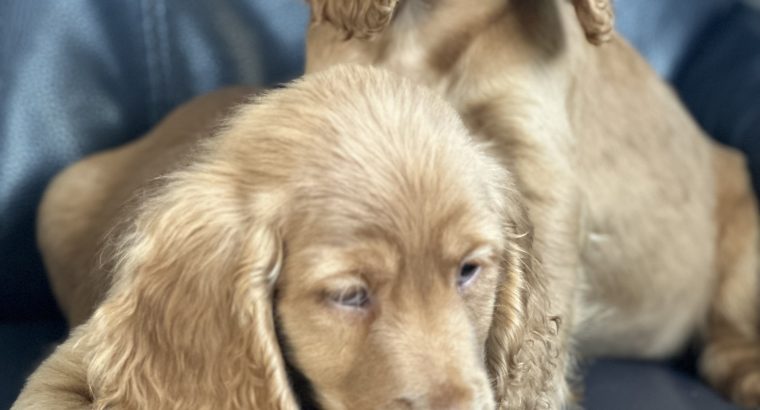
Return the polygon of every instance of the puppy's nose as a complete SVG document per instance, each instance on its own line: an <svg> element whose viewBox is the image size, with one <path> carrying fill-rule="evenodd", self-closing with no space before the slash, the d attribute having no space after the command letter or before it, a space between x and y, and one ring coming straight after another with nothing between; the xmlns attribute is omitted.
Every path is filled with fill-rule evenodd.
<svg viewBox="0 0 760 410"><path fill-rule="evenodd" d="M473 390L465 386L450 384L444 384L432 390L429 397L430 410L469 410L474 409L474 394Z"/></svg>
<svg viewBox="0 0 760 410"><path fill-rule="evenodd" d="M401 409L418 410L475 410L492 409L493 407L479 401L476 396L474 389L463 385L453 384L443 384L431 389L427 394L419 396L414 399L406 398L400 398L396 400Z"/></svg>

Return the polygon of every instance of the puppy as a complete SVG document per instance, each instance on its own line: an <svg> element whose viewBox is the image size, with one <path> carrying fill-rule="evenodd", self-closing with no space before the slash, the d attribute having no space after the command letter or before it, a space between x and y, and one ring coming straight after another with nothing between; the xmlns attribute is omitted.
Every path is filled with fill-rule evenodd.
<svg viewBox="0 0 760 410"><path fill-rule="evenodd" d="M39 242L57 296L74 331L31 377L13 409L293 409L310 404L290 387L298 380L307 380L317 406L326 409L493 409L495 405L487 366L520 365L523 357L508 350L521 342L551 348L558 327L554 320L529 324L536 332L524 334L526 315L537 298L526 290L541 287L540 266L532 261L530 228L512 177L472 139L454 109L429 92L377 69L338 67L305 78L235 108L221 126L212 127L222 113L242 101L250 90L228 90L205 96L179 109L148 135L128 145L87 158L64 171L48 189L40 209ZM554 358L547 359L535 371L552 369Z"/></svg>
<svg viewBox="0 0 760 410"><path fill-rule="evenodd" d="M313 10L307 45L307 70L313 72L337 63L356 63L388 68L429 87L454 105L477 140L488 142L512 175L528 210L535 237L533 251L542 264L545 285L527 291L547 304L522 312L522 333L530 334L550 317L560 324L556 349L528 343L509 345L507 349L523 359L514 362L488 357L498 406L512 409L559 408L571 402L567 382L575 358L603 355L659 359L674 354L695 336L701 340L700 372L709 383L739 405L760 406L760 342L758 334L758 237L756 204L741 155L708 140L670 90L614 31L611 0L310 0ZM533 371L551 361L559 363L550 373Z"/></svg>

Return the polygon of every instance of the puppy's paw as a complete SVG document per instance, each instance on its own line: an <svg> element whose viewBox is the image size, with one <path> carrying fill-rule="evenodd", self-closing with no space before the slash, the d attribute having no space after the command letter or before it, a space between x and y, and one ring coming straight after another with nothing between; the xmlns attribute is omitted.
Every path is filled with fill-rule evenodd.
<svg viewBox="0 0 760 410"><path fill-rule="evenodd" d="M760 341L743 339L737 340L724 341L708 344L700 359L700 370L702 374L708 381L713 386L733 402L745 408L760 408Z"/></svg>

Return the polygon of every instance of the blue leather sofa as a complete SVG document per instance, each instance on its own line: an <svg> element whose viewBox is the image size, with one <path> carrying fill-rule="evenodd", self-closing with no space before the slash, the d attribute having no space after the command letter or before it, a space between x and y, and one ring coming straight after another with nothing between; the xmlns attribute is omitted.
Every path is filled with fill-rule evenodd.
<svg viewBox="0 0 760 410"><path fill-rule="evenodd" d="M140 0L118 1L86 0L0 0L0 409L9 407L17 395L26 376L67 332L47 285L34 238L35 209L46 184L58 170L88 153L120 144L146 131L171 109L191 97L228 84L274 85L297 76L301 70L304 27L308 16L302 0ZM742 149L749 155L756 182L760 177L760 8L735 0L617 0L619 29L649 58L659 72L673 84L704 127L717 138ZM608 361L586 364L586 407L592 409L733 409L695 378L690 360L663 363Z"/></svg>

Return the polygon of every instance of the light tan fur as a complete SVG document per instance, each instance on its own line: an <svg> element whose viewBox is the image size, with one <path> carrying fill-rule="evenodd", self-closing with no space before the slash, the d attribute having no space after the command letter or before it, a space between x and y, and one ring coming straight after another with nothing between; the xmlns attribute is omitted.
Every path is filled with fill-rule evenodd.
<svg viewBox="0 0 760 410"><path fill-rule="evenodd" d="M543 286L542 266L532 259L532 230L513 179L470 135L453 108L432 93L376 69L340 67L310 76L238 107L221 126L211 126L251 90L228 90L202 97L179 109L149 134L128 145L84 159L59 175L49 188L41 205L39 232L41 248L63 310L75 330L32 376L12 409L296 409L298 398L285 367L287 362L310 381L318 404L325 409L493 409L495 405L487 368L523 366L525 373L553 373L558 321L535 310L548 303L532 290ZM355 308L335 301L360 289L367 290L368 304ZM456 282L463 263L480 265L480 272L465 286ZM536 347L518 352L509 348L527 343Z"/></svg>
<svg viewBox="0 0 760 410"><path fill-rule="evenodd" d="M307 43L307 72L319 71L334 64L355 63L388 68L436 91L454 105L477 138L492 145L492 150L513 174L535 233L533 252L542 265L544 287L529 287L530 300L519 331L507 340L541 331L547 317L559 324L559 337L552 348L537 347L536 343L506 343L496 330L489 340L489 368L498 405L509 409L559 408L572 402L568 387L575 358L603 355L659 359L676 353L693 337L700 337L706 346L700 361L701 372L712 385L741 405L760 406L760 341L758 337L758 242L756 204L740 154L709 141L674 95L632 48L614 32L612 6L609 0L399 0L393 10L384 9L383 30L372 29L369 37L349 38L344 27L361 32L361 18L350 22L319 18L324 5L315 8ZM493 329L503 328L498 304ZM343 2L330 0L336 17ZM362 1L365 9L388 2ZM536 371L549 363L557 364L550 372ZM516 363L499 359L509 355L521 357Z"/></svg>

